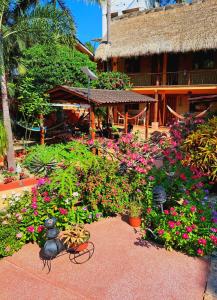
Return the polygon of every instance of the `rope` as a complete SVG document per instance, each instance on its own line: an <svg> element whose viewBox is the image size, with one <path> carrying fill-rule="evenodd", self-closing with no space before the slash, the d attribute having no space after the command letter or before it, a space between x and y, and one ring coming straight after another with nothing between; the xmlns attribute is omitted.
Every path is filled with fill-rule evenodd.
<svg viewBox="0 0 217 300"><path fill-rule="evenodd" d="M131 117L128 116L128 119L135 119L140 117L147 109L147 107L144 108L146 109L143 109L140 113L135 116ZM125 118L124 114L123 116L117 109L117 113L123 118Z"/></svg>

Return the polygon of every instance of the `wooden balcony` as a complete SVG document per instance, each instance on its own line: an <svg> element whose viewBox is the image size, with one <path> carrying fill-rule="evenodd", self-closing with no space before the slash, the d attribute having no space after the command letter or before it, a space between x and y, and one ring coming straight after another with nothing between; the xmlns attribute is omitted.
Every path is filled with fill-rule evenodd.
<svg viewBox="0 0 217 300"><path fill-rule="evenodd" d="M213 69L211 70L203 70L187 71L171 72L167 72L163 77L163 73L144 73L128 74L134 87L157 86L179 86L206 85L217 85L217 69Z"/></svg>

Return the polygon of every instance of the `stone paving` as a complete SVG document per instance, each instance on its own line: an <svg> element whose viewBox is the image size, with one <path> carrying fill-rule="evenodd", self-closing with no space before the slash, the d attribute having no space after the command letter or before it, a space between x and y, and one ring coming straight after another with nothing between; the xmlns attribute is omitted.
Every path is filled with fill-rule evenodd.
<svg viewBox="0 0 217 300"><path fill-rule="evenodd" d="M92 258L84 264L78 265L70 262L67 255L62 256L53 260L51 272L48 275L46 269L42 270L43 264L39 257L39 249L37 245L30 244L25 246L17 253L0 261L0 299L3 300L60 300L83 299L110 300L114 299L163 300L202 300L204 295L209 269L209 261L205 259L191 257L174 251L170 252L156 245L145 242L141 243L133 229L119 217L102 220L87 226L91 233L91 240L95 245L95 252Z"/></svg>

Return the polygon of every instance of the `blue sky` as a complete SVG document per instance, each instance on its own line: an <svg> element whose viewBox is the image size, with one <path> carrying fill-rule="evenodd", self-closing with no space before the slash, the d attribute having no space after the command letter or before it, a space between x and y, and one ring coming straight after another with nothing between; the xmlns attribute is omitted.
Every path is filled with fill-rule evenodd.
<svg viewBox="0 0 217 300"><path fill-rule="evenodd" d="M70 9L73 15L76 24L77 30L77 37L84 43L88 41L90 41L95 38L100 38L101 36L102 29L101 12L99 5L93 4L86 4L88 3L84 1L74 0L66 0L66 4Z"/></svg>

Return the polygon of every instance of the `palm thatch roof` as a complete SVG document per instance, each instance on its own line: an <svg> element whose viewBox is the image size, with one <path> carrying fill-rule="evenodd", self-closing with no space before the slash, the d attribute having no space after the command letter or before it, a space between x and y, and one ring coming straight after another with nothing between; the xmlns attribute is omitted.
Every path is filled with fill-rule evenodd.
<svg viewBox="0 0 217 300"><path fill-rule="evenodd" d="M141 11L128 14L114 18L111 24L111 45L102 42L98 48L95 55L96 59L106 60L111 57L125 57L164 53L173 52L183 52L204 50L213 49L217 49L217 0L205 0L203 1L196 1L192 4L184 4L168 6L167 7Z"/></svg>

